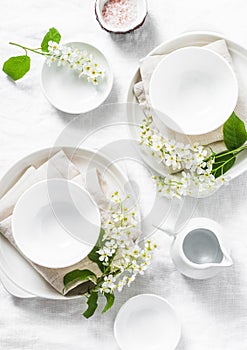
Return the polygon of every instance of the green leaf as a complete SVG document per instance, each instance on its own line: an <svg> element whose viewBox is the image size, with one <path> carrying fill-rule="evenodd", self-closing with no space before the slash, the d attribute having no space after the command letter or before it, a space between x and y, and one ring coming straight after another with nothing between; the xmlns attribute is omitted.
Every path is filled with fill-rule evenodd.
<svg viewBox="0 0 247 350"><path fill-rule="evenodd" d="M53 41L57 43L59 43L61 38L61 36L57 29L53 27L52 29L51 27L44 37L42 41L41 46L42 51L47 52L48 52L48 43L49 41Z"/></svg>
<svg viewBox="0 0 247 350"><path fill-rule="evenodd" d="M9 58L3 65L2 69L3 71L4 72L15 81L23 77L30 69L30 61L31 63L30 57L26 55L21 55L23 56L17 56Z"/></svg>
<svg viewBox="0 0 247 350"><path fill-rule="evenodd" d="M88 308L87 309L83 314L84 317L88 319L89 318L94 314L97 308L98 304L97 305L98 297L98 293L96 292L92 292L89 297L87 301Z"/></svg>
<svg viewBox="0 0 247 350"><path fill-rule="evenodd" d="M226 151L221 153L220 153L215 156L215 161L213 165L212 174L217 178L224 174L234 165L236 158L236 157L233 152L230 152Z"/></svg>
<svg viewBox="0 0 247 350"><path fill-rule="evenodd" d="M243 121L239 118L238 118L234 112L233 112L229 119L224 123L223 129L224 141L226 146L229 150L233 150L238 148L242 146L247 140L247 135L245 125Z"/></svg>
<svg viewBox="0 0 247 350"><path fill-rule="evenodd" d="M102 228L100 232L99 238L95 246L89 254L88 257L90 260L96 263L101 271L102 272L106 271L105 270L105 267L101 261L100 262L99 257L100 255L96 252L103 246L102 241L103 243L103 237L105 233L105 232Z"/></svg>
<svg viewBox="0 0 247 350"><path fill-rule="evenodd" d="M113 306L115 298L114 294L108 293L104 293L104 295L107 301L105 306L102 312L103 315L106 312Z"/></svg>
<svg viewBox="0 0 247 350"><path fill-rule="evenodd" d="M68 273L64 276L64 282L65 290L69 288L69 286L70 286L75 283L80 282L92 281L95 285L97 282L97 277L92 271L88 270L81 270L77 269Z"/></svg>

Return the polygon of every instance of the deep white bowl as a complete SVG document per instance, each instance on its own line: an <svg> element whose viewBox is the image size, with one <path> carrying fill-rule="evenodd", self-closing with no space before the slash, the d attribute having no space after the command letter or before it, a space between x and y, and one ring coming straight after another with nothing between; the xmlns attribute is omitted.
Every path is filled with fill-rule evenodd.
<svg viewBox="0 0 247 350"><path fill-rule="evenodd" d="M100 214L97 206L87 191L78 185L70 181L63 179L50 179L38 183L29 188L19 199L14 209L12 219L12 229L14 238L17 245L20 250L28 259L37 264L50 268L61 268L75 264L87 256L98 240L101 225Z"/></svg>
<svg viewBox="0 0 247 350"><path fill-rule="evenodd" d="M208 49L199 47L186 47L175 51L167 55L158 65L151 78L150 85L150 98L151 104L160 119L170 128L178 132L190 135L198 135L207 133L216 129L222 125L232 113L237 103L238 93L238 85L236 77L232 68L228 62L218 54Z"/></svg>
<svg viewBox="0 0 247 350"><path fill-rule="evenodd" d="M117 343L122 350L134 350L138 349L147 350L153 349L158 350L174 350L178 344L181 336L181 325L172 306L163 298L159 296L150 294L142 294L129 299L121 308L116 318L114 326L114 332Z"/></svg>

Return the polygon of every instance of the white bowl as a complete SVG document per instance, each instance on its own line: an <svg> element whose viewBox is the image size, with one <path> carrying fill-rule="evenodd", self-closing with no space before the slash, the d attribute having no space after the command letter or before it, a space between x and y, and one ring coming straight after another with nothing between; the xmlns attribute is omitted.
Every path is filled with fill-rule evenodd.
<svg viewBox="0 0 247 350"><path fill-rule="evenodd" d="M116 318L114 326L114 332L117 343L122 350L134 350L138 349L147 350L164 350L174 350L178 344L181 336L181 325L172 306L163 298L156 295L146 294L142 294L129 299L121 308Z"/></svg>
<svg viewBox="0 0 247 350"><path fill-rule="evenodd" d="M103 53L93 46L82 42L70 42L65 45L82 50L87 50L87 52L92 54L98 64L102 66L105 72L105 78L96 86L87 82L87 80L83 78L79 78L79 71L72 71L66 66L61 66L59 68L55 62L49 67L46 62L44 63L41 74L41 86L44 94L51 104L58 109L66 113L75 114L86 113L96 108L103 103L110 93L113 83L113 74L109 64Z"/></svg>
<svg viewBox="0 0 247 350"><path fill-rule="evenodd" d="M175 51L167 55L158 65L151 78L150 85L150 98L151 104L160 119L170 128L180 133L191 135L205 134L220 127L229 117L232 113L236 105L238 96L238 85L236 77L229 63L222 57L209 49L197 47L186 47Z"/></svg>
<svg viewBox="0 0 247 350"><path fill-rule="evenodd" d="M29 188L19 199L14 209L12 219L12 226L13 236L18 247L23 254L30 260L36 264L50 268L61 268L75 264L87 256L96 243L99 236L101 222L98 208L88 192L78 185L64 179L51 179L37 183Z"/></svg>
<svg viewBox="0 0 247 350"><path fill-rule="evenodd" d="M117 34L123 34L128 33L142 26L142 25L145 21L148 12L147 7L147 0L135 0L136 4L136 7L137 15L135 20L129 24L119 27L111 25L108 23L106 23L102 15L102 10L107 0L96 0L95 5L95 10L96 18L103 29L109 32Z"/></svg>

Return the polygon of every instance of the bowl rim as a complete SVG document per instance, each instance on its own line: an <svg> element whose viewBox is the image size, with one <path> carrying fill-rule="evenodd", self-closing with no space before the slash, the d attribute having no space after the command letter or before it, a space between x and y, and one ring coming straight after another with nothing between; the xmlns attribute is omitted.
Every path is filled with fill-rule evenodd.
<svg viewBox="0 0 247 350"><path fill-rule="evenodd" d="M155 75L166 60L171 58L171 56L178 55L182 56L183 52L187 52L191 51L205 53L209 54L213 57L217 57L218 60L226 67L229 74L232 80L233 92L231 95L232 102L226 117L225 118L222 124L222 120L216 124L217 126L209 129L205 131L198 131L190 132L186 131L184 132L180 129L176 127L176 121L173 129L170 125L168 127L176 132L188 135L201 135L206 134L212 132L224 124L224 123L230 116L233 112L237 104L239 94L239 90L238 81L235 73L233 68L227 60L218 53L208 48L196 46L186 46L188 47L183 47L175 50L163 57L154 70L151 77L149 87L150 104L155 111L157 111L157 114L161 113L166 114L166 111L157 109L151 105L153 105L152 85L154 84L154 73ZM173 116L167 113L168 117L173 121Z"/></svg>
<svg viewBox="0 0 247 350"><path fill-rule="evenodd" d="M138 294L128 299L120 308L116 316L114 323L114 336L118 345L122 350L126 350L127 349L121 348L118 333L118 323L120 315L121 317L121 312L125 309L127 304L132 300L134 300L145 297L149 297L151 298L160 300L168 306L172 312L177 326L178 334L175 346L174 345L174 350L175 350L180 341L182 333L182 327L181 322L173 305L169 302L163 297L159 295L150 293L145 293L141 294Z"/></svg>

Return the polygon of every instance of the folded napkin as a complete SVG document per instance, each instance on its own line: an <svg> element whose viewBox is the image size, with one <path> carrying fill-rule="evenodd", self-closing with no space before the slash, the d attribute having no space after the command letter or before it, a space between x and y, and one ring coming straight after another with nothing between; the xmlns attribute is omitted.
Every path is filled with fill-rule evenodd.
<svg viewBox="0 0 247 350"><path fill-rule="evenodd" d="M19 197L23 193L32 185L42 180L49 178L64 178L75 182L85 187L85 180L80 172L75 165L71 162L63 151L60 151L37 169L33 166L29 167L17 182L0 200L0 231L18 251L22 255L15 243L12 233L11 226L11 216L15 205ZM64 285L63 284L63 278L65 274L75 269L89 269L99 276L100 272L97 265L87 258L87 257L75 265L64 268L52 269L40 266L30 261L24 256L38 273L40 273L50 285L54 287L58 292L62 294ZM93 197L96 203L98 204L101 211L107 209L109 202L105 194L108 185L102 180L101 175L97 169L92 169L88 175L87 180L87 189ZM67 293L72 291L80 282L71 286Z"/></svg>
<svg viewBox="0 0 247 350"><path fill-rule="evenodd" d="M202 145L209 145L216 152L220 152L226 149L223 140L223 126L209 133L201 135L184 135L167 128L159 119L154 117L154 124L162 134L169 138L186 144L198 142ZM151 108L149 93L149 88L150 80L154 70L158 64L167 54L155 55L147 56L140 61L140 71L141 81L135 84L134 89L134 93L146 116L153 115ZM238 80L239 88L239 96L237 105L235 109L236 114L245 122L247 122L247 107L246 103L247 99L246 90L242 82L241 78L236 70L226 43L225 40L221 39L204 46L204 47L213 51L221 55L234 69Z"/></svg>

